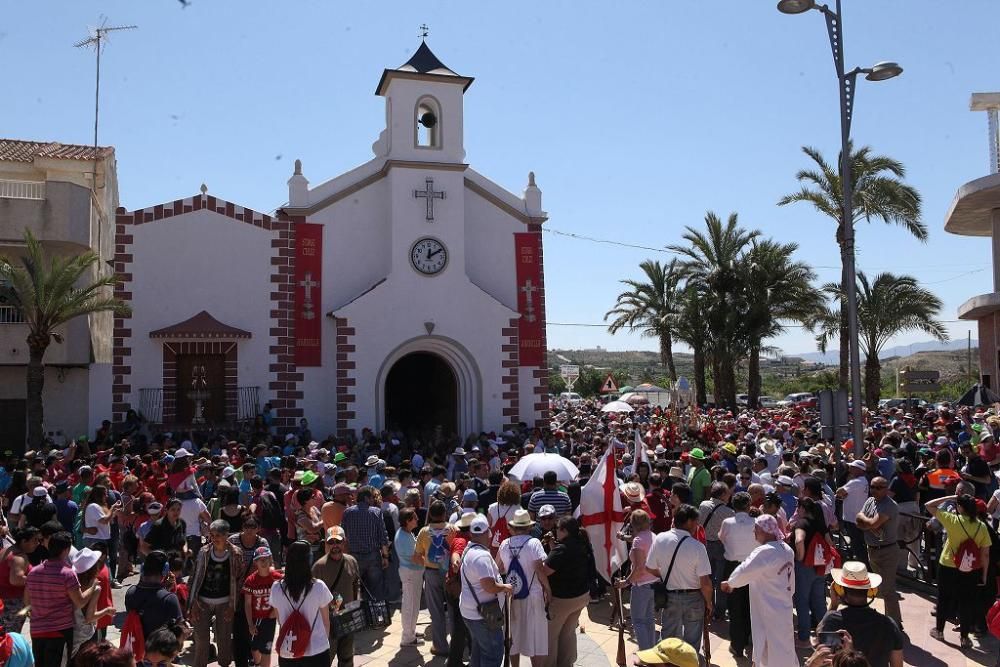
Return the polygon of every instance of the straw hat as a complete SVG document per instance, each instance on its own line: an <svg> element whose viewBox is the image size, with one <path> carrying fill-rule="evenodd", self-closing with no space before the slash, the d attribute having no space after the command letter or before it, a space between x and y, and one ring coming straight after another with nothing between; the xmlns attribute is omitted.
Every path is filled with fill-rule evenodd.
<svg viewBox="0 0 1000 667"><path fill-rule="evenodd" d="M641 484L637 482L628 482L622 486L622 492L627 500L631 503L640 503L644 499L645 493Z"/></svg>
<svg viewBox="0 0 1000 667"><path fill-rule="evenodd" d="M520 528L528 528L534 525L535 523L530 517L529 511L523 509L519 509L515 511L512 519L508 523L509 527Z"/></svg>
<svg viewBox="0 0 1000 667"><path fill-rule="evenodd" d="M857 561L848 561L843 563L843 567L839 569L833 569L831 573L834 582L844 588L847 588L866 591L878 588L882 581L882 577L874 573L869 573L865 564Z"/></svg>

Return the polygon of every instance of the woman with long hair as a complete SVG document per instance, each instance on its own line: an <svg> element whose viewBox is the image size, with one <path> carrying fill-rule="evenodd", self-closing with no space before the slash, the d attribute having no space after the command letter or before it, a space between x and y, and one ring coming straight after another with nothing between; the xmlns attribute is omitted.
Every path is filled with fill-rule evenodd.
<svg viewBox="0 0 1000 667"><path fill-rule="evenodd" d="M579 522L574 517L562 516L557 524L557 543L540 569L548 579L550 594L548 614L548 658L544 664L548 667L570 667L575 664L577 656L576 632L581 612L589 602L589 587L593 556L588 538L580 528Z"/></svg>
<svg viewBox="0 0 1000 667"><path fill-rule="evenodd" d="M295 540L288 548L285 558L284 579L273 584L270 592L271 616L277 619L278 631L274 649L278 654L280 667L329 667L331 662L329 655L330 619L328 609L334 598L326 584L312 577L310 543ZM304 639L305 632L296 632L292 626L302 620L308 627L308 643Z"/></svg>
<svg viewBox="0 0 1000 667"><path fill-rule="evenodd" d="M0 553L0 599L3 603L3 609L0 613L0 626L12 632L20 632L27 616L19 613L24 607L24 596L27 572L30 568L29 555L35 551L42 541L41 533L38 528L27 527L16 531L14 535L15 543Z"/></svg>
<svg viewBox="0 0 1000 667"><path fill-rule="evenodd" d="M130 649L116 647L107 640L90 644L82 648L77 655L77 664L89 667L136 667L134 656Z"/></svg>
<svg viewBox="0 0 1000 667"><path fill-rule="evenodd" d="M83 514L83 540L86 547L95 548L99 544L104 544L104 553L111 553L110 545L111 539L111 523L114 517L122 511L122 505L118 501L114 505L108 506L108 487L98 484L93 487L87 495L81 510Z"/></svg>
<svg viewBox="0 0 1000 667"><path fill-rule="evenodd" d="M154 521L141 546L145 553L155 550L164 551L171 559L178 558L185 561L187 555L187 547L185 538L186 528L185 522L181 517L182 504L179 499L171 498L162 508L160 517Z"/></svg>
<svg viewBox="0 0 1000 667"><path fill-rule="evenodd" d="M219 514L218 518L226 521L230 525L230 534L236 534L241 532L244 517L246 513L247 509L240 504L240 489L236 486L231 486L220 493L222 505L219 509Z"/></svg>
<svg viewBox="0 0 1000 667"><path fill-rule="evenodd" d="M629 554L631 569L629 576L622 585L631 585L631 616L636 640L639 650L648 650L656 644L654 597L653 584L658 580L646 570L645 563L653 542L653 535L650 529L651 522L648 514L640 508L632 512L629 518L631 527L632 541Z"/></svg>
<svg viewBox="0 0 1000 667"><path fill-rule="evenodd" d="M945 622L957 614L960 621L960 640L962 649L972 648L972 642L968 635L974 630L981 613L979 588L987 585L988 576L989 552L992 541L985 525L978 517L978 511L975 500L972 496L966 494L959 496L947 496L927 502L924 508L939 521L946 532L946 539L941 549L938 576L938 602L935 627L930 633L933 638L943 641ZM953 501L955 510L942 510L942 505Z"/></svg>
<svg viewBox="0 0 1000 667"><path fill-rule="evenodd" d="M801 497L793 523L794 529L794 543L795 590L793 597L798 625L797 630L797 639L803 647L808 642L811 630L819 624L826 611L826 582L825 561L816 562L817 549L824 553L833 548L833 540L825 520L821 506L810 497Z"/></svg>
<svg viewBox="0 0 1000 667"><path fill-rule="evenodd" d="M497 502L490 504L487 510L487 517L492 532L491 551L495 557L501 543L511 535L508 526L508 522L513 519L515 510L522 509L521 502L521 492L518 484L506 478L497 491Z"/></svg>

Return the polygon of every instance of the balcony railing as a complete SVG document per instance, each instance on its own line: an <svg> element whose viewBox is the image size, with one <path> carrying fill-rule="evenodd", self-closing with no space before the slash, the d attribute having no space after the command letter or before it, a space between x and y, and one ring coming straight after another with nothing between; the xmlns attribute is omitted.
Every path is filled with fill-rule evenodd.
<svg viewBox="0 0 1000 667"><path fill-rule="evenodd" d="M5 324L19 324L25 322L22 312L13 306L7 305L0 305L0 325Z"/></svg>
<svg viewBox="0 0 1000 667"><path fill-rule="evenodd" d="M0 198L40 200L45 200L45 181L27 181L0 179Z"/></svg>

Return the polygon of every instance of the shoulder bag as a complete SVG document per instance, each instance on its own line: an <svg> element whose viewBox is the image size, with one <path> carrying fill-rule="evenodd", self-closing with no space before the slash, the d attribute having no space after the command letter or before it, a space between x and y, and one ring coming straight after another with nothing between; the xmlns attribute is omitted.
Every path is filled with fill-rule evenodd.
<svg viewBox="0 0 1000 667"><path fill-rule="evenodd" d="M501 630L504 625L504 615L499 602L499 598L482 603L476 594L473 586L466 573L462 569L462 575L465 580L476 603L476 608L478 612L482 617L484 624L489 630L494 631ZM470 544L463 556L463 566L465 557L470 548L476 548Z"/></svg>
<svg viewBox="0 0 1000 667"><path fill-rule="evenodd" d="M654 600L654 605L656 610L661 610L667 606L668 596L667 583L682 545L690 536L683 537L678 543L670 561L666 575L663 579L653 584Z"/></svg>

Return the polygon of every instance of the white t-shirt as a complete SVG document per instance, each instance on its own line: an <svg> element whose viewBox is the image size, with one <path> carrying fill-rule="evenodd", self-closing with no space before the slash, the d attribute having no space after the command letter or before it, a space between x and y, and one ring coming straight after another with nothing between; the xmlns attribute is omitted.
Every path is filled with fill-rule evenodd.
<svg viewBox="0 0 1000 667"><path fill-rule="evenodd" d="M469 544L464 553L461 570L462 586L459 605L461 614L464 618L472 620L483 620L477 609L477 597L479 604L484 604L489 601L497 599L497 595L488 593L482 588L481 579L491 578L499 582L499 570L488 549L476 544ZM470 591L470 583L474 590L475 598Z"/></svg>
<svg viewBox="0 0 1000 667"><path fill-rule="evenodd" d="M662 579L667 577L669 569L669 579L666 583L667 590L689 590L701 588L700 577L711 575L711 567L705 546L684 530L673 528L673 529L656 535L646 562L648 568L658 570ZM678 554L672 570L669 568L675 551L682 540L681 550Z"/></svg>
<svg viewBox="0 0 1000 667"><path fill-rule="evenodd" d="M30 503L30 494L25 493L16 497L12 503L9 512L10 515L17 515L22 513L23 507L26 503Z"/></svg>
<svg viewBox="0 0 1000 667"><path fill-rule="evenodd" d="M99 520L105 516L104 509L96 503L92 503L86 506L84 517L84 528L97 528L97 534L88 533L84 533L84 538L92 540L111 540L111 529L110 522L102 524Z"/></svg>
<svg viewBox="0 0 1000 667"><path fill-rule="evenodd" d="M322 581L314 580L311 588L303 599L293 604L284 593L281 581L273 583L270 593L270 604L278 613L275 641L275 649L281 658L289 659L294 657L291 651L292 637L286 636L285 641L279 646L276 641L282 625L296 608L311 625L310 641L303 657L316 655L330 649L329 638L320 615L328 613L327 608L334 598L329 589Z"/></svg>
<svg viewBox="0 0 1000 667"><path fill-rule="evenodd" d="M196 537L201 536L201 521L200 516L202 512L207 512L207 507L203 501L199 498L193 498L181 501L181 512L180 517L184 520L186 527L186 537Z"/></svg>

